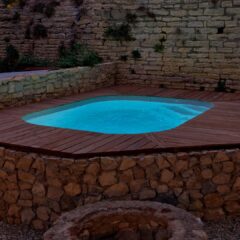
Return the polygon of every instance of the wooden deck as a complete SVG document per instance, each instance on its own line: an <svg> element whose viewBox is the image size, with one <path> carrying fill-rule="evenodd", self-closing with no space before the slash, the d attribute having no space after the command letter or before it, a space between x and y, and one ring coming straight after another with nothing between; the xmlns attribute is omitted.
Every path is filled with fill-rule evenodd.
<svg viewBox="0 0 240 240"><path fill-rule="evenodd" d="M240 94L220 93L179 90L157 89L140 87L121 86L98 90L88 93L57 99L44 101L40 103L36 103L21 107L2 110L0 112L0 146L23 151L29 151L60 156L77 158L89 156L102 155L128 154L170 151L181 151L207 149L240 147ZM157 133L134 135L117 135L101 134L48 127L38 126L29 124L23 121L21 117L29 113L38 111L64 104L92 97L101 96L106 95L137 95L169 97L189 99L197 99L214 103L215 107L204 114L172 130Z"/></svg>

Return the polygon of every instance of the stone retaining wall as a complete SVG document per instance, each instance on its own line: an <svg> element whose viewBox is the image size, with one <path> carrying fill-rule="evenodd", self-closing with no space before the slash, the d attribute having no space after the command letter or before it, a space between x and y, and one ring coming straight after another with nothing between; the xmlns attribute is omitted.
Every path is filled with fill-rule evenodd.
<svg viewBox="0 0 240 240"><path fill-rule="evenodd" d="M130 156L98 157L87 159L69 159L30 153L19 152L7 149L1 148L0 153L0 218L10 223L23 223L30 224L37 229L47 228L61 213L73 209L78 206L107 199L114 200L153 200L172 204L185 209L205 219L216 220L225 216L240 213L240 177L239 173L240 167L240 150L205 151L197 152L168 153Z"/></svg>
<svg viewBox="0 0 240 240"><path fill-rule="evenodd" d="M80 13L80 7L76 6L74 0L55 1L47 0L42 0L41 2L34 0L25 1L26 5L22 7L15 6L11 8L7 8L3 3L3 1L0 1L0 30L1 34L0 43L0 59L5 55L6 42L6 38L18 49L21 54L32 54L37 57L47 59L54 59L58 57L59 53L58 48L63 42L67 47L74 40L75 30L75 22L77 22L78 16ZM33 9L40 3L47 5L52 2L60 2L59 6L55 6L55 12L52 17L47 17L39 8L35 10ZM33 35L34 27L39 24L43 25L47 31L47 38L35 38ZM16 20L16 12L19 16Z"/></svg>
<svg viewBox="0 0 240 240"><path fill-rule="evenodd" d="M79 67L75 68L52 71L42 74L23 76L19 75L15 77L3 80L0 80L0 107L20 105L26 104L30 102L39 101L47 98L65 96L78 93L94 90L100 88L114 85L115 79L116 68L116 64L112 63L107 63L103 64L100 64L92 68L90 67Z"/></svg>
<svg viewBox="0 0 240 240"><path fill-rule="evenodd" d="M83 2L87 13L78 24L79 33L78 38L87 43L107 59L116 60L122 59L122 63L118 67L119 72L118 79L119 83L148 85L148 86L187 89L216 90L214 88L226 89L230 91L240 91L240 71L239 67L240 61L240 40L239 42L240 28L239 22L240 14L240 3L236 0L219 0L215 1L207 0L200 0L184 1L174 0L170 1L160 0L141 1L115 0L110 1L106 0L91 0ZM131 28L131 36L137 40L128 42L124 41L114 41L104 36L105 30L117 24L127 23L127 19ZM134 59L131 52L138 49L141 56ZM154 48L156 44L161 45L159 40L163 40L162 45L159 52L155 52ZM130 18L126 18L127 14L130 14Z"/></svg>
<svg viewBox="0 0 240 240"><path fill-rule="evenodd" d="M0 57L4 56L6 45L4 39L9 38L11 42L20 52L33 54L36 56L51 59L58 57L58 48L63 43L67 46L73 41L87 44L90 48L95 50L107 61L123 60L118 64L118 84L137 84L158 87L211 90L217 89L232 91L240 91L240 43L239 39L240 31L240 5L239 0L199 0L185 1L173 0L169 1L161 0L137 1L121 0L84 0L79 6L75 6L72 0L59 1L60 5L56 7L56 12L50 19L41 13L32 13L32 8L37 1L32 0L22 9L13 9L9 10L0 3L0 28L1 32L0 47ZM122 41L114 41L103 36L105 31L116 24L126 24L127 20L131 28L131 36L136 39L130 42ZM47 38L34 39L34 37L26 38L26 32L29 27L32 32L34 26L39 23L43 24L47 28L48 34ZM165 39L159 52L155 52L154 48L161 39ZM21 17L20 21L14 23L13 18L16 11L20 13ZM140 58L133 59L132 53L136 49L141 54Z"/></svg>

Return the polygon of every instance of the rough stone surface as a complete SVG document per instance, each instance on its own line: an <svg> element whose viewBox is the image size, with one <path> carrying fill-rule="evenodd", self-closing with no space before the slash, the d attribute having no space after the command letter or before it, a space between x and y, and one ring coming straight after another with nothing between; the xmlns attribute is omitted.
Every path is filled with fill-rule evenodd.
<svg viewBox="0 0 240 240"><path fill-rule="evenodd" d="M212 221L204 222L204 230L207 234L209 238L209 240L239 240L240 230L240 219L239 217L235 217L233 218L229 218L219 221ZM34 230L26 226L22 225L11 225L1 222L0 225L0 239L5 240L42 240L43 238L43 232ZM166 232L160 231L159 232L160 236L166 237L167 236ZM151 226L157 227L155 226L157 226L155 222L151 222ZM123 227L128 227L129 225L124 224Z"/></svg>
<svg viewBox="0 0 240 240"><path fill-rule="evenodd" d="M206 219L216 220L229 215L240 214L239 194L240 184L239 176L240 158L239 149L221 151L220 155L215 151L191 152L173 154L169 153L127 156L99 157L87 159L78 159L74 161L69 159L30 153L25 153L2 148L1 162L3 166L10 162L12 166L8 170L3 168L0 172L0 217L5 221L12 224L27 223L37 229L46 229L62 212L70 210L80 205L97 202L109 199L114 200L138 200L156 200L176 205ZM23 156L29 163L18 165ZM219 172L225 165L225 171ZM213 161L219 158L224 161Z"/></svg>
<svg viewBox="0 0 240 240"><path fill-rule="evenodd" d="M136 161L134 159L128 158L124 158L121 163L120 168L119 166L119 170L126 170L135 166L136 165Z"/></svg>
<svg viewBox="0 0 240 240"><path fill-rule="evenodd" d="M121 0L121 2L114 0L110 3L105 0L101 0L100 3L97 1L87 1L83 5L88 11L82 22L80 21L78 26L82 34L81 39L87 43L98 52L105 59L117 60L122 59L128 59L125 61L119 61L118 68L117 83L122 84L139 84L149 86L182 89L197 89L214 91L218 87L220 82L226 82L225 86L228 91L234 90L240 91L239 70L238 65L240 61L240 53L235 50L239 48L239 18L240 14L238 1L233 0L225 1L180 1L176 0L170 1L154 1L148 2L140 0L134 1ZM121 23L126 22L126 14L128 13L136 15L136 21L130 24L131 29L131 34L136 40L131 42L125 41L120 42L108 39L104 36L104 32L115 23ZM132 56L132 51L137 48L141 55L140 59L134 60ZM89 43L88 31L90 31L92 36L97 36ZM160 45L162 50L156 52L154 47ZM99 20L102 24L95 26ZM86 21L88 24L86 30Z"/></svg>
<svg viewBox="0 0 240 240"><path fill-rule="evenodd" d="M110 186L116 183L117 183L116 172L114 171L110 171L112 172L103 172L99 177L99 181L100 185L104 187L105 186Z"/></svg>
<svg viewBox="0 0 240 240"><path fill-rule="evenodd" d="M0 98L1 108L11 106L17 106L26 104L32 102L38 102L44 99L70 95L93 90L104 87L111 86L114 84L116 71L116 63L103 63L105 64L100 64L92 68L88 67L81 67L66 69L50 71L43 74L42 75L34 74L26 76L21 76L21 73L16 77L0 80ZM36 169L41 171L43 166L40 158L38 162L33 162L33 155L21 157L15 167L10 161L5 162L4 168L10 170L14 170L14 168L28 170L31 166ZM51 92L47 92L47 88L50 83L54 86ZM27 178L22 172L20 177ZM19 84L23 87L18 88ZM38 87L36 89L36 83Z"/></svg>
<svg viewBox="0 0 240 240"><path fill-rule="evenodd" d="M127 239L136 240L140 239L149 240L174 239L170 236L177 236L176 240L207 240L207 236L203 229L203 225L196 217L182 210L169 205L154 202L132 201L121 201L107 202L92 204L81 207L62 215L57 221L52 228L47 231L44 235L44 240L69 240L77 238L89 240L99 238L101 235L101 239Z"/></svg>
<svg viewBox="0 0 240 240"><path fill-rule="evenodd" d="M240 235L240 218L235 216L236 217L228 218L224 219L220 221L209 221L204 223L204 229L207 234L208 234L209 240L238 240Z"/></svg>
<svg viewBox="0 0 240 240"><path fill-rule="evenodd" d="M73 183L68 183L68 184L64 186L64 191L65 189L66 194L72 197L79 195L81 192L81 188L80 184L76 183L75 183L71 182Z"/></svg>
<svg viewBox="0 0 240 240"><path fill-rule="evenodd" d="M43 238L43 232L34 230L28 226L26 225L10 225L3 222L0 222L0 239L3 240L42 240Z"/></svg>
<svg viewBox="0 0 240 240"><path fill-rule="evenodd" d="M239 48L239 20L240 13L238 0L212 1L185 1L173 0L169 2L165 1L154 1L148 2L140 0L134 1L120 0L114 0L110 2L106 0L95 0L84 1L77 5L73 0L60 1L60 5L56 7L54 14L50 19L43 14L32 12L34 1L30 1L24 8L16 7L8 9L0 1L0 28L1 32L0 47L0 57L4 58L6 45L5 39L9 38L14 45L25 54L31 52L37 57L43 57L49 59L55 59L58 54L58 50L61 45L69 46L71 42L76 41L86 44L92 49L96 50L106 61L119 61L118 68L117 82L125 84L146 84L147 86L186 89L214 90L220 86L225 86L228 91L240 91L239 78L239 69L240 53L235 50ZM115 24L125 23L127 14L136 16L135 20L130 21L131 35L136 41L115 41L111 38L107 39L104 33ZM32 33L35 25L40 22L47 28L47 38L36 39L32 35L26 38L26 29ZM47 94L51 94L54 90L55 84L50 81L46 88ZM132 50L140 50L141 58L135 60L132 55ZM20 13L20 20L14 19L14 12ZM22 85L18 84L16 88L21 89ZM72 85L65 82L64 85ZM15 87L11 87L10 93ZM159 51L155 52L157 46Z"/></svg>
<svg viewBox="0 0 240 240"><path fill-rule="evenodd" d="M120 183L116 184L111 186L112 187L107 188L105 192L104 193L106 196L111 198L112 197L120 197L126 195L128 192L128 186L124 183Z"/></svg>

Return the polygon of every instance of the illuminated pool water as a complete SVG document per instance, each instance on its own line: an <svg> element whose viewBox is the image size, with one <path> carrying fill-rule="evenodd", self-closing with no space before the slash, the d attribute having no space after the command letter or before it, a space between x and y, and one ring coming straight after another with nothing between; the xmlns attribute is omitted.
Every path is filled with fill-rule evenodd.
<svg viewBox="0 0 240 240"><path fill-rule="evenodd" d="M98 97L85 100L34 113L24 116L24 120L29 123L44 126L86 131L108 134L136 134L158 132L169 130L177 127L202 114L213 107L213 104L206 102L199 101L168 98L153 97L131 96L108 96L104 97Z"/></svg>

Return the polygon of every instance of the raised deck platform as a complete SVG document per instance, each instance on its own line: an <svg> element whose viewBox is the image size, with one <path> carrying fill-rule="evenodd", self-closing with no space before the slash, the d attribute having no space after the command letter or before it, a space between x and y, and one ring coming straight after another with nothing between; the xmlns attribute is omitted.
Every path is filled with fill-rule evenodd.
<svg viewBox="0 0 240 240"><path fill-rule="evenodd" d="M240 147L240 94L192 91L163 89L157 89L141 87L123 86L102 89L78 95L51 100L47 100L40 103L36 103L21 107L6 109L0 111L0 146L6 147L18 150L49 154L65 157L79 158L89 156L125 154L171 151L181 151L207 149L229 148ZM130 95L155 96L179 98L207 101L214 103L215 107L204 114L172 130L157 133L134 135L121 135L101 134L49 127L38 126L29 124L22 120L21 117L27 114L84 99L99 96L106 96L108 95Z"/></svg>

